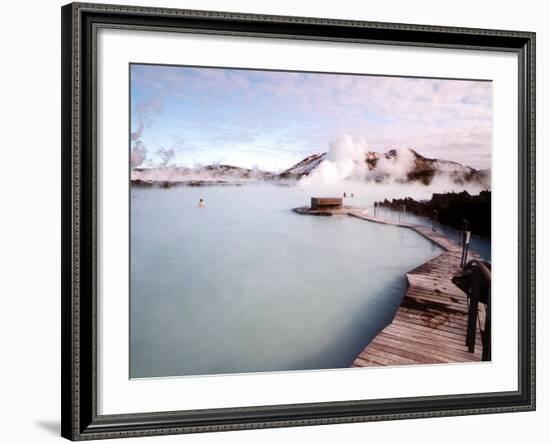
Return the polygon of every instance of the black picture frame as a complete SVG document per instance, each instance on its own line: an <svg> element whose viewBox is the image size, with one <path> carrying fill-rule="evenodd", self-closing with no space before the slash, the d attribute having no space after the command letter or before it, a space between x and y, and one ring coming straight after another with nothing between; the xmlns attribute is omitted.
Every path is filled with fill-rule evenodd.
<svg viewBox="0 0 550 444"><path fill-rule="evenodd" d="M62 437L78 440L323 424L524 411L535 410L535 33L314 18L276 16L95 4L73 3L62 7L62 79L62 247ZM96 134L95 46L96 30L103 27L181 32L191 32L362 43L368 43L512 52L517 55L519 70L519 131L518 148L519 170L519 248L518 391L503 392L301 404L111 415L97 415L96 342Z"/></svg>

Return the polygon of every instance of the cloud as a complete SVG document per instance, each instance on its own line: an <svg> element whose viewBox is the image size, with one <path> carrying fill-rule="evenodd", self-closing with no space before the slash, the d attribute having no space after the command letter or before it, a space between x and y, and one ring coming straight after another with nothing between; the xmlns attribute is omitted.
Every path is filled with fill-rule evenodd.
<svg viewBox="0 0 550 444"><path fill-rule="evenodd" d="M194 68L132 65L132 86L152 100L135 107L135 113L160 112L166 105L169 109L168 115L184 115L186 121L178 127L163 120L163 130L178 132L196 147L212 150L217 158L230 147L245 152L255 148L260 140L273 152L294 147L296 155L328 149L329 140L333 140L340 134L348 134L357 141L362 137L369 141L370 146L380 151L395 148L414 148L423 155L453 160L479 168L489 167L492 138L492 83L485 81L430 79L379 76L300 73L213 68ZM288 144L284 147L277 146L281 141ZM265 143L265 139L271 137L271 143Z"/></svg>
<svg viewBox="0 0 550 444"><path fill-rule="evenodd" d="M135 109L136 113L143 115L156 114L162 112L162 99L159 97L154 97L150 99L136 104Z"/></svg>

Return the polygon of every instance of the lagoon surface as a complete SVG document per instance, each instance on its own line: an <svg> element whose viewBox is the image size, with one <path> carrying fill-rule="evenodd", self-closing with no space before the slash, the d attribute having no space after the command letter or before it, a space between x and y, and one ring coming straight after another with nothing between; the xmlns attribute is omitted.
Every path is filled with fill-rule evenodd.
<svg viewBox="0 0 550 444"><path fill-rule="evenodd" d="M406 272L441 253L440 249L411 230L367 222L347 216L322 217L298 215L290 211L294 207L308 205L312 192L301 188L269 185L178 187L167 189L131 188L130 373L131 378L321 369L349 367L356 356L391 319L404 294ZM356 200L345 203L359 205L367 200L367 196L356 195ZM199 197L205 199L206 208L198 208Z"/></svg>

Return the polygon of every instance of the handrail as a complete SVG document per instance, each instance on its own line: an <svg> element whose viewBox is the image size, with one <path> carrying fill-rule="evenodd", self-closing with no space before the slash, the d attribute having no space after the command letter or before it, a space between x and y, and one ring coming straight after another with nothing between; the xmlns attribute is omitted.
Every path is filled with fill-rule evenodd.
<svg viewBox="0 0 550 444"><path fill-rule="evenodd" d="M478 259L474 259L468 262L468 264L474 264L478 266L479 267L482 274L486 281L491 282L491 269L487 267L486 262Z"/></svg>
<svg viewBox="0 0 550 444"><path fill-rule="evenodd" d="M486 304L485 317L485 324L483 330L480 329L482 340L482 360L487 361L491 360L491 271L485 262L478 259L472 259L463 268L472 270L471 286L468 295L470 300L468 314L468 325L467 329L466 342L469 352L475 352L476 329L478 322L479 302Z"/></svg>

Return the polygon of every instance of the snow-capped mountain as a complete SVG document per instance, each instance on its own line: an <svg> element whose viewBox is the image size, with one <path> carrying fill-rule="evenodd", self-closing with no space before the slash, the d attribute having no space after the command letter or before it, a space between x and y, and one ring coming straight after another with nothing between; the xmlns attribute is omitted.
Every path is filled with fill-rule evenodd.
<svg viewBox="0 0 550 444"><path fill-rule="evenodd" d="M327 153L323 153L313 154L307 157L296 164L285 170L278 175L280 178L289 179L298 179L305 175L309 175L318 165L326 159Z"/></svg>
<svg viewBox="0 0 550 444"><path fill-rule="evenodd" d="M328 153L321 153L319 154L313 154L307 157L296 164L285 170L278 176L285 179L298 179L303 176L306 176L319 166L322 161L326 159Z"/></svg>
<svg viewBox="0 0 550 444"><path fill-rule="evenodd" d="M476 182L489 186L490 170L477 170L471 167L452 161L424 157L413 149L397 150L393 149L384 153L369 151L365 152L364 166L357 162L357 168L366 180L372 180L376 182L381 182L391 179L400 182L414 182L418 181L428 185L436 175L445 176L457 183ZM279 174L280 178L291 179L298 179L311 174L325 161L331 161L326 152L311 155Z"/></svg>

